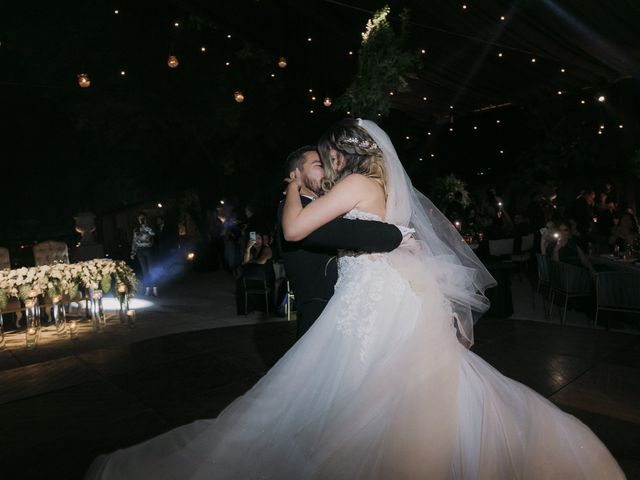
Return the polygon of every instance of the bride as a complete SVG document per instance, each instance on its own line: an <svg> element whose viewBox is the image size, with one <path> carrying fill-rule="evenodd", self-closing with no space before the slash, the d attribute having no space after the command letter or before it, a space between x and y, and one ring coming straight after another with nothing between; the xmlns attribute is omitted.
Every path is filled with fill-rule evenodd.
<svg viewBox="0 0 640 480"><path fill-rule="evenodd" d="M334 296L313 326L253 388L229 405L216 419L197 421L130 448L97 458L86 478L117 479L399 479L613 479L625 476L607 449L586 426L522 384L506 378L465 347L473 343L473 320L489 306L482 292L495 282L444 216L412 186L389 138L375 123L364 120L344 120L325 134L319 146L325 168L328 193L303 209L298 195L299 175L292 176L283 213L284 234L290 240L298 240L337 216L385 221L401 226L408 239L393 253L362 254L343 251L338 260L339 278Z"/></svg>

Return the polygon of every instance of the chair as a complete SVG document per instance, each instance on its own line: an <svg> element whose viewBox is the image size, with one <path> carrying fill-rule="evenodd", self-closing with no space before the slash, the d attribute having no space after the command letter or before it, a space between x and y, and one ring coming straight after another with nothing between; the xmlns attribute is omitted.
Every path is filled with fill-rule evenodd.
<svg viewBox="0 0 640 480"><path fill-rule="evenodd" d="M489 240L489 252L491 256L499 257L506 256L510 256L513 254L514 246L514 238L507 238L509 239Z"/></svg>
<svg viewBox="0 0 640 480"><path fill-rule="evenodd" d="M599 310L632 313L640 313L640 273L621 271L605 271L597 273L596 280L596 293L597 305L594 326L597 326Z"/></svg>
<svg viewBox="0 0 640 480"><path fill-rule="evenodd" d="M536 262L538 278L536 289L532 296L532 306L535 310L535 301L536 295L539 295L542 288L546 288L546 300L544 295L543 297L543 307L546 319L549 315L547 308L547 300L549 300L551 295L550 273L551 265L550 266L551 261L548 256L537 253L536 256Z"/></svg>
<svg viewBox="0 0 640 480"><path fill-rule="evenodd" d="M568 302L569 298L590 297L592 293L591 282L591 276L588 270L565 263L556 261L551 261L550 277L551 291L551 305L553 305L556 294L564 297L564 308L561 319L561 325L564 325Z"/></svg>
<svg viewBox="0 0 640 480"><path fill-rule="evenodd" d="M35 264L36 266L47 265L55 263L69 263L69 258L68 247L65 242L53 241L45 241L34 245L33 249Z"/></svg>
<svg viewBox="0 0 640 480"><path fill-rule="evenodd" d="M269 315L269 309L270 299L269 297L273 290L269 280L270 279L266 269L268 267L272 267L270 263L264 265L251 263L249 263L242 266L241 277L244 295L244 310L245 316L248 312L248 299L249 295L264 295L265 301L265 310L267 315Z"/></svg>
<svg viewBox="0 0 640 480"><path fill-rule="evenodd" d="M514 254L511 255L511 261L523 267L528 274L528 265L531 258L531 252L533 248L534 242L534 234L532 233L521 237L521 242L520 253Z"/></svg>
<svg viewBox="0 0 640 480"><path fill-rule="evenodd" d="M0 248L0 270L7 269L11 269L11 264L9 251L7 248L1 247Z"/></svg>

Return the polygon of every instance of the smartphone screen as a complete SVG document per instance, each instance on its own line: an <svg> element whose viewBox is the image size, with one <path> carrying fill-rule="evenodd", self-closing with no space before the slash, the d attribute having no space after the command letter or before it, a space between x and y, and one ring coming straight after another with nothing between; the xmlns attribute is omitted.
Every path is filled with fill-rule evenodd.
<svg viewBox="0 0 640 480"><path fill-rule="evenodd" d="M254 231L250 232L249 233L249 238L251 241L255 241L256 239L256 232Z"/></svg>

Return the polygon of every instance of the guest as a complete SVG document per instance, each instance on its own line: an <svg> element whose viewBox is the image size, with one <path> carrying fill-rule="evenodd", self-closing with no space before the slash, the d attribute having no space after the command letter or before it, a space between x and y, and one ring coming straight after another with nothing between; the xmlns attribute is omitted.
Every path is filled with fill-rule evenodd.
<svg viewBox="0 0 640 480"><path fill-rule="evenodd" d="M595 275L595 269L583 251L575 242L571 233L571 225L567 222L561 222L558 226L558 237L554 244L548 248L548 252L552 260L561 262L588 269L591 273Z"/></svg>
<svg viewBox="0 0 640 480"><path fill-rule="evenodd" d="M626 250L635 245L639 238L638 231L638 225L634 216L628 212L624 212L620 218L617 225L611 229L611 233L608 240L610 245L614 248L617 246L622 251Z"/></svg>
<svg viewBox="0 0 640 480"><path fill-rule="evenodd" d="M465 215L466 210L463 201L463 195L461 191L456 191L453 195L453 199L450 201L445 210L445 213L448 219L452 221L462 221L466 220Z"/></svg>
<svg viewBox="0 0 640 480"><path fill-rule="evenodd" d="M134 229L131 250L131 259L138 258L143 278L143 283L145 287L145 295L149 295L152 290L156 297L158 293L152 273L153 261L153 250L155 233L152 228L148 225L148 220L146 214L141 212L138 216L138 224Z"/></svg>
<svg viewBox="0 0 640 480"><path fill-rule="evenodd" d="M577 229L581 236L586 239L593 224L595 200L596 195L594 190L591 188L585 188L576 199L571 209L570 216L576 221Z"/></svg>
<svg viewBox="0 0 640 480"><path fill-rule="evenodd" d="M252 263L263 265L272 259L273 253L270 244L270 238L269 234L256 232L255 240L250 239L245 250L243 264Z"/></svg>
<svg viewBox="0 0 640 480"><path fill-rule="evenodd" d="M526 210L526 215L533 230L536 231L542 228L545 224L545 218L544 199L541 192L537 191L532 193L530 202Z"/></svg>
<svg viewBox="0 0 640 480"><path fill-rule="evenodd" d="M606 192L600 192L599 201L597 207L597 221L596 232L601 235L608 236L614 226L614 219L617 206L614 197L610 197Z"/></svg>
<svg viewBox="0 0 640 480"><path fill-rule="evenodd" d="M551 221L548 221L543 228L539 229L540 235L540 253L545 256L549 251L550 247L555 244L556 240L553 234L557 235L555 222Z"/></svg>

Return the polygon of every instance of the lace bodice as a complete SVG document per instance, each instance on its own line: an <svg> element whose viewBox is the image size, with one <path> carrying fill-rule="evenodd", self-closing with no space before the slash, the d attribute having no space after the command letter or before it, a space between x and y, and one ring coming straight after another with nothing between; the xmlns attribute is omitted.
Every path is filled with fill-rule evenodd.
<svg viewBox="0 0 640 480"><path fill-rule="evenodd" d="M365 362L372 342L375 336L377 307L382 300L386 289L390 288L389 277L396 278L393 273L390 277L389 272L393 270L388 262L386 253L366 253L347 251L340 251L338 258L338 280L335 287L341 306L339 310L342 314L337 321L337 327L344 335L353 336L359 339L360 347L360 359ZM379 215L354 209L346 214L344 218L381 221Z"/></svg>

